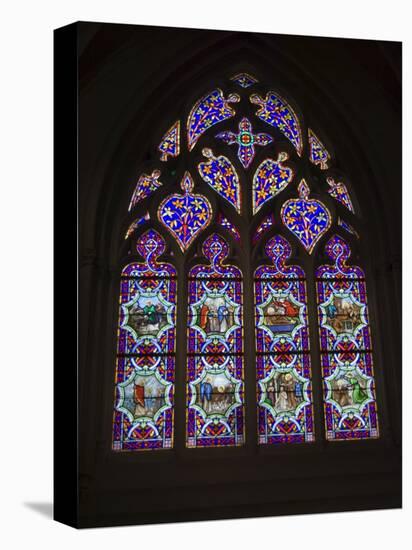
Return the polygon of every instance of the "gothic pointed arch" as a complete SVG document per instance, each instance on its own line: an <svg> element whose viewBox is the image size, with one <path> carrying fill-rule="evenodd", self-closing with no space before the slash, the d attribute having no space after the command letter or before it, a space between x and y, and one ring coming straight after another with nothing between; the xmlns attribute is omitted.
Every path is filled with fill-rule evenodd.
<svg viewBox="0 0 412 550"><path fill-rule="evenodd" d="M319 395L319 388L312 385L312 363L316 352L309 326L317 314L308 301L308 291L315 283L315 266L317 255L333 231L344 231L359 239L352 187L346 181L344 173L334 171L332 156L314 129L307 127L304 114L284 90L278 92L270 82L266 87L259 74L246 71L227 75L225 82L219 79L182 112L172 126L165 127L153 161L142 166L130 199L126 241L138 246L141 225L154 232L158 223L168 235L169 246L179 266L174 275L189 284L182 290L187 308L175 304L187 332L185 339L181 333L179 357L186 363L186 389L178 388L176 399L186 407L185 443L188 448L236 447L245 445L245 428L248 413L245 407L245 392L255 376L257 421L256 432L249 435L261 445L313 442L323 434L315 431L315 403L324 398L327 411L332 393ZM151 325L160 330L159 318L156 322L143 309L142 326ZM374 427L363 431L359 438L378 437L377 418ZM252 296L245 297L244 278L254 281ZM291 262L291 241L298 253L302 267ZM254 335L244 327L243 318L255 320ZM331 442L340 438L330 436L333 430L326 428L326 436ZM233 248L235 263L225 260ZM149 408L151 395L141 407ZM173 445L173 438L158 449ZM245 349L251 347L256 351L245 354ZM359 381L360 393L366 391ZM250 310L250 298L255 308Z"/></svg>

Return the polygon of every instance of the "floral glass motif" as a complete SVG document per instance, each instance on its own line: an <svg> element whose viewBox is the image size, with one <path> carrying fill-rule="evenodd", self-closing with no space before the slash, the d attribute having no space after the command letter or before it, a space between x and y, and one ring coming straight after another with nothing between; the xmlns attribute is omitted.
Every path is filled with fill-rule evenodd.
<svg viewBox="0 0 412 550"><path fill-rule="evenodd" d="M198 165L198 171L204 181L215 191L232 205L239 214L241 211L241 193L239 179L234 167L227 157L223 156L215 157L211 149L205 148L201 151L205 157L209 159L207 162L203 162Z"/></svg>
<svg viewBox="0 0 412 550"><path fill-rule="evenodd" d="M132 222L129 227L125 235L125 240L127 240L139 226L145 224L149 219L150 221L150 216L148 212L144 215L144 216L137 219Z"/></svg>
<svg viewBox="0 0 412 550"><path fill-rule="evenodd" d="M274 91L267 92L265 100L257 94L251 94L250 99L251 103L260 106L255 115L265 122L280 130L285 136L294 146L299 156L302 154L303 144L300 126L297 115L287 101Z"/></svg>
<svg viewBox="0 0 412 550"><path fill-rule="evenodd" d="M288 159L288 155L284 152L280 152L276 161L270 158L265 159L259 166L254 174L252 191L253 199L253 214L256 214L264 204L285 189L292 180L294 174L292 169L283 165L282 162Z"/></svg>
<svg viewBox="0 0 412 550"><path fill-rule="evenodd" d="M290 199L285 202L281 210L281 219L284 224L299 240L309 254L312 252L317 242L329 229L332 220L329 211L323 203L315 199L309 199L310 189L303 178L298 187L299 199Z"/></svg>
<svg viewBox="0 0 412 550"><path fill-rule="evenodd" d="M220 139L229 145L236 144L238 145L238 150L237 155L244 168L247 169L253 160L255 155L255 145L264 146L272 143L273 139L270 135L263 133L253 134L251 122L245 117L239 122L239 134L229 131L225 131L216 135L216 138Z"/></svg>
<svg viewBox="0 0 412 550"><path fill-rule="evenodd" d="M344 220L342 218L338 217L338 225L342 227L344 229L349 233L354 235L358 240L360 237L357 231L348 223Z"/></svg>
<svg viewBox="0 0 412 550"><path fill-rule="evenodd" d="M275 224L275 218L273 214L270 214L265 217L264 217L262 221L258 226L253 236L252 241L253 244L256 244L261 237L269 228Z"/></svg>
<svg viewBox="0 0 412 550"><path fill-rule="evenodd" d="M167 161L169 156L172 157L177 157L180 153L180 120L177 120L166 133L163 137L158 147L159 152L161 153L160 160L163 161Z"/></svg>
<svg viewBox="0 0 412 550"><path fill-rule="evenodd" d="M252 76L247 73L240 73L236 75L235 75L230 79L239 85L244 88L247 88L258 82L258 80Z"/></svg>
<svg viewBox="0 0 412 550"><path fill-rule="evenodd" d="M313 164L318 165L323 170L328 169L328 164L330 157L329 153L326 148L313 131L309 127L308 131L309 151L309 156L310 160Z"/></svg>
<svg viewBox="0 0 412 550"><path fill-rule="evenodd" d="M327 181L330 188L328 192L333 198L342 204L350 211L353 213L355 212L351 200L349 193L346 186L343 182L335 182L334 178L328 176Z"/></svg>
<svg viewBox="0 0 412 550"><path fill-rule="evenodd" d="M208 226L212 217L212 208L207 198L202 195L192 193L194 185L192 178L189 172L185 172L181 185L184 195L178 194L174 194L167 197L160 204L158 210L158 217L160 221L170 232L177 241L182 252L188 249L191 244L198 234Z"/></svg>
<svg viewBox="0 0 412 550"><path fill-rule="evenodd" d="M156 231L150 229L137 239L137 251L144 259L143 263L136 262L126 265L121 272L119 318L117 344L117 359L115 379L115 407L113 421L113 438L112 449L118 451L130 451L172 448L173 444L174 390L175 372L176 278L175 268L167 263L159 263L158 258L165 250L165 241Z"/></svg>
<svg viewBox="0 0 412 550"><path fill-rule="evenodd" d="M220 213L219 213L216 220L217 224L224 228L231 233L233 237L236 241L240 242L240 235L238 230L235 225L231 222L224 216Z"/></svg>
<svg viewBox="0 0 412 550"><path fill-rule="evenodd" d="M346 265L351 253L348 243L338 235L334 235L327 244L325 250L334 265L325 265L318 268L316 273L317 283L318 312L324 399L324 409L326 428L326 436L328 440L355 440L369 438L375 438L379 436L371 340L365 278L364 272L360 267Z"/></svg>
<svg viewBox="0 0 412 550"><path fill-rule="evenodd" d="M151 175L143 174L140 177L138 181L131 199L130 204L128 209L129 211L138 203L152 194L156 190L163 185L159 180L161 174L160 170L154 170Z"/></svg>
<svg viewBox="0 0 412 550"><path fill-rule="evenodd" d="M268 444L302 442L314 441L313 408L309 346L309 337L305 275L301 267L284 265L291 254L291 248L286 239L278 235L268 241L265 250L273 265L265 265L258 268L255 273L256 345L258 424L258 440L260 444Z"/></svg>
<svg viewBox="0 0 412 550"><path fill-rule="evenodd" d="M216 234L211 234L204 243L202 250L204 255L209 261L209 265L197 265L189 271L189 285L187 383L187 447L195 447L238 446L244 444L244 408L243 363L242 272L235 266L223 263L229 252L229 246L223 238Z"/></svg>
<svg viewBox="0 0 412 550"><path fill-rule="evenodd" d="M214 125L234 116L235 112L229 103L235 103L240 101L240 97L236 94L230 94L226 100L221 89L217 89L200 98L193 107L189 115L187 122L187 130L188 148L191 151L202 134Z"/></svg>

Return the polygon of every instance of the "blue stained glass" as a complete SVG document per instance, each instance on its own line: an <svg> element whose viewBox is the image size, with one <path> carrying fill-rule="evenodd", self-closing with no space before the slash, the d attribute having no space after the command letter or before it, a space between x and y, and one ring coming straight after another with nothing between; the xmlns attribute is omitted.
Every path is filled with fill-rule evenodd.
<svg viewBox="0 0 412 550"><path fill-rule="evenodd" d="M310 255L319 240L328 230L331 225L332 219L329 211L323 203L315 199L309 199L309 188L303 179L298 186L299 195L299 199L289 199L283 206L281 212L281 218L285 226L296 236Z"/></svg>
<svg viewBox="0 0 412 550"><path fill-rule="evenodd" d="M236 111L229 104L241 101L237 94L230 94L226 100L221 89L216 89L199 99L193 107L189 115L187 122L187 132L188 148L191 151L202 134L214 125L234 116Z"/></svg>
<svg viewBox="0 0 412 550"><path fill-rule="evenodd" d="M299 156L302 154L303 144L300 126L298 118L294 111L287 101L274 91L267 92L265 100L257 94L250 95L250 102L259 106L256 116L265 122L279 129L294 146Z"/></svg>
<svg viewBox="0 0 412 550"><path fill-rule="evenodd" d="M257 228L254 234L252 241L253 244L256 244L262 235L275 223L275 219L273 214L270 214L264 218Z"/></svg>
<svg viewBox="0 0 412 550"><path fill-rule="evenodd" d="M309 127L308 131L309 151L309 155L310 161L314 164L319 166L323 170L328 168L328 163L330 159L330 155L326 148L313 131Z"/></svg>
<svg viewBox="0 0 412 550"><path fill-rule="evenodd" d="M230 131L223 131L215 136L229 145L237 144L238 148L238 153L237 153L239 160L245 169L247 169L253 160L255 155L255 145L264 146L272 143L273 139L270 135L263 133L253 134L251 122L245 117L239 122L239 133L237 134Z"/></svg>
<svg viewBox="0 0 412 550"><path fill-rule="evenodd" d="M206 148L201 151L205 157L209 159L208 162L203 162L198 165L199 172L203 180L215 191L232 205L239 214L241 211L241 192L239 180L237 173L234 167L227 157L223 156L215 157L211 149Z"/></svg>
<svg viewBox="0 0 412 550"><path fill-rule="evenodd" d="M151 175L143 174L140 177L138 181L131 199L129 207L129 211L138 203L148 197L161 186L164 185L158 180L161 174L160 170L154 170Z"/></svg>
<svg viewBox="0 0 412 550"><path fill-rule="evenodd" d="M230 222L227 218L220 213L219 213L217 217L217 223L230 232L235 240L239 242L240 242L240 235L238 230L235 225Z"/></svg>
<svg viewBox="0 0 412 550"><path fill-rule="evenodd" d="M239 85L244 88L248 88L259 81L254 77L247 73L240 73L234 76L230 79Z"/></svg>
<svg viewBox="0 0 412 550"><path fill-rule="evenodd" d="M127 240L140 225L144 225L146 222L150 220L150 216L148 212L146 212L146 214L142 217L138 218L131 223L125 235L125 240Z"/></svg>
<svg viewBox="0 0 412 550"><path fill-rule="evenodd" d="M333 198L339 202L344 206L350 211L354 214L354 208L348 191L346 185L342 182L336 182L333 177L328 177L327 182L330 188L328 192Z"/></svg>
<svg viewBox="0 0 412 550"><path fill-rule="evenodd" d="M202 195L193 193L194 182L189 172L186 172L182 180L181 185L184 195L178 194L174 194L167 197L160 204L158 210L158 216L159 220L170 232L176 240L183 253L191 244L195 239L210 223L212 216L212 208L207 198Z"/></svg>
<svg viewBox="0 0 412 550"><path fill-rule="evenodd" d="M276 160L270 158L266 159L260 164L255 173L253 179L253 213L256 214L265 203L270 200L286 188L293 178L294 173L292 169L282 164L288 157L287 153L281 152Z"/></svg>
<svg viewBox="0 0 412 550"><path fill-rule="evenodd" d="M161 154L160 161L167 161L169 156L172 157L177 157L180 153L180 122L178 119L171 127L162 138L161 142L158 147Z"/></svg>
<svg viewBox="0 0 412 550"><path fill-rule="evenodd" d="M349 233L354 235L355 237L359 239L360 237L357 231L348 223L344 220L342 218L338 217L338 225L342 227L344 229Z"/></svg>

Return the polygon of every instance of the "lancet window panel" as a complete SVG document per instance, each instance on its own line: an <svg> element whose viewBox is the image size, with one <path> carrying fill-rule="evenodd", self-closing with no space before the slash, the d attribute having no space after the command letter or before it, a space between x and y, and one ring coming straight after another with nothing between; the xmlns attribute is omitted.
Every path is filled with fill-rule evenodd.
<svg viewBox="0 0 412 550"><path fill-rule="evenodd" d="M298 443L314 441L313 403L311 373L306 284L304 271L298 266L284 265L291 254L291 248L287 240L278 235L268 241L265 250L274 265L265 265L258 268L255 273L255 307L258 427L258 444Z"/></svg>
<svg viewBox="0 0 412 550"><path fill-rule="evenodd" d="M242 273L236 266L223 263L229 252L228 243L218 234L213 234L205 240L202 248L203 254L209 261L209 265L197 265L190 270L188 285L188 322L186 443L187 447L204 447L239 446L244 443L244 385L243 364L244 360L243 307L243 286Z"/></svg>
<svg viewBox="0 0 412 550"><path fill-rule="evenodd" d="M349 245L339 235L333 235L326 247L326 253L334 263L319 267L316 274L317 280L318 313L324 400L324 410L327 440L352 440L377 438L379 433L373 360L373 352L367 298L367 292L364 272L360 267L346 265L351 253Z"/></svg>
<svg viewBox="0 0 412 550"><path fill-rule="evenodd" d="M168 449L173 446L174 432L175 339L177 286L176 269L169 263L158 263L157 258L165 251L165 241L156 231L150 229L138 238L136 247L139 254L144 258L144 262L129 263L121 272L116 368L115 377L115 399L113 421L113 450L124 451Z"/></svg>

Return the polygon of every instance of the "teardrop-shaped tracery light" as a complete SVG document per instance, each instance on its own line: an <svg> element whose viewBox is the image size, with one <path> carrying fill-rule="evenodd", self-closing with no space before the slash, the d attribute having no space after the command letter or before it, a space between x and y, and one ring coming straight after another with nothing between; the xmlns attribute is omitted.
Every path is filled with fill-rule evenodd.
<svg viewBox="0 0 412 550"><path fill-rule="evenodd" d="M203 148L202 153L209 161L200 163L198 166L199 173L204 181L215 191L235 208L239 214L241 211L241 193L238 175L234 167L227 157L221 155L217 157L213 155L213 151L208 148Z"/></svg>
<svg viewBox="0 0 412 550"><path fill-rule="evenodd" d="M310 190L306 182L303 178L298 186L299 198L293 198L286 201L281 210L281 219L285 226L298 238L310 255L319 239L328 231L332 221L331 214L325 205L320 201L316 199L309 199Z"/></svg>
<svg viewBox="0 0 412 550"><path fill-rule="evenodd" d="M234 116L235 112L230 104L240 102L240 97L236 94L231 94L225 100L222 90L218 88L207 94L197 101L191 110L187 122L187 138L189 151L192 150L203 133L216 124Z"/></svg>
<svg viewBox="0 0 412 550"><path fill-rule="evenodd" d="M212 208L207 198L202 195L193 193L194 182L189 172L185 172L181 185L184 194L174 194L170 195L163 200L159 206L158 211L158 216L159 220L168 230L176 240L182 252L187 250L198 234L208 226L212 217Z"/></svg>
<svg viewBox="0 0 412 550"><path fill-rule="evenodd" d="M302 154L303 146L302 134L299 121L297 116L290 104L281 96L277 92L269 91L264 99L259 94L252 94L250 97L250 102L259 106L256 115L260 119L281 131L285 136L294 146L299 156Z"/></svg>

